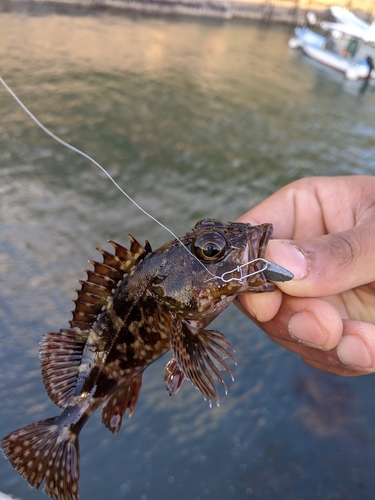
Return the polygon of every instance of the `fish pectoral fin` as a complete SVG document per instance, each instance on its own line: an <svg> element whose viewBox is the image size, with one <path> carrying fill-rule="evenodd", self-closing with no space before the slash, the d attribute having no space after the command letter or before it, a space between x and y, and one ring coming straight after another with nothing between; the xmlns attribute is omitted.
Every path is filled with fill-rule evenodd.
<svg viewBox="0 0 375 500"><path fill-rule="evenodd" d="M142 384L142 374L140 374L131 379L130 383L117 389L106 401L102 410L102 421L107 428L114 434L118 432L121 426L123 416L129 407L129 417L131 417L134 412Z"/></svg>
<svg viewBox="0 0 375 500"><path fill-rule="evenodd" d="M177 393L185 379L185 376L178 364L177 360L173 357L167 364L164 371L164 379L166 383L166 387L169 393L170 398Z"/></svg>
<svg viewBox="0 0 375 500"><path fill-rule="evenodd" d="M79 458L79 446L77 433L72 428L64 426L58 417L56 417L34 423L12 432L1 440L1 448L5 456L18 473L22 475L33 487L38 488L45 478L45 491L53 500L78 500Z"/></svg>
<svg viewBox="0 0 375 500"><path fill-rule="evenodd" d="M65 407L71 395L73 394L76 383L83 352L89 333L88 331L82 331L77 328L76 329L60 330L60 333L50 333L43 335L40 344L39 356L41 361L41 366L43 381L50 399L60 408Z"/></svg>
<svg viewBox="0 0 375 500"><path fill-rule="evenodd" d="M214 330L204 330L195 326L184 320L179 325L175 325L171 332L171 345L175 359L182 374L193 383L194 386L200 390L204 398L208 400L211 407L212 405L212 397L219 406L219 397L214 378L215 377L220 381L226 392L227 390L226 385L222 376L219 371L223 369L229 373L233 381L233 376L229 367L224 359L228 357L236 364L234 357L227 349L234 349L221 332ZM173 370L180 377L176 367L173 364L168 368ZM177 380L178 388L182 384ZM172 391L174 387L172 383Z"/></svg>

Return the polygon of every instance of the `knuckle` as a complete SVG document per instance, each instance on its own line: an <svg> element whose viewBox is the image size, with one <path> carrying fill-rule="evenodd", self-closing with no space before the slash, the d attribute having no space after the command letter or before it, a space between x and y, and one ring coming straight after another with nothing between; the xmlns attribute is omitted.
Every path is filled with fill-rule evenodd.
<svg viewBox="0 0 375 500"><path fill-rule="evenodd" d="M360 242L353 238L353 233L350 237L344 233L337 233L329 235L330 239L330 250L335 258L337 263L340 267L344 267L352 265L358 258L360 254Z"/></svg>

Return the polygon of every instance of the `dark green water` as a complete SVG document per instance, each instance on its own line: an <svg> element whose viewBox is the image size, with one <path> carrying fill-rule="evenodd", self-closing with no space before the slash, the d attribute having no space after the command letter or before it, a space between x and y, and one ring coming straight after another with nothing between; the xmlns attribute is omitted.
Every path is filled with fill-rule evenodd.
<svg viewBox="0 0 375 500"><path fill-rule="evenodd" d="M95 157L140 204L176 232L182 235L204 216L232 220L285 183L304 176L373 173L375 165L375 97L371 90L361 94L360 88L286 48L291 29L231 22L147 17L35 7L0 13L1 76L45 125L63 138ZM164 358L146 370L141 395L134 417L125 421L119 435L113 436L101 425L99 412L91 418L81 434L81 499L165 500L252 499L289 500L375 498L375 405L373 376L346 380L309 369L295 356L274 345L233 306L216 320L215 327L224 332L236 350L235 383L228 381L229 395L222 394L220 408L209 409L199 393L187 382L175 398L169 400L163 382ZM4 90L0 91L0 436L22 425L58 414L45 392L39 370L38 343L42 333L68 326L77 279L83 279L88 258L97 259L96 246L105 246L108 238L126 244L128 232L157 246L171 237L128 202L93 165L54 142L37 127ZM27 500L46 498L41 491L33 490L2 458L0 462L0 490Z"/></svg>

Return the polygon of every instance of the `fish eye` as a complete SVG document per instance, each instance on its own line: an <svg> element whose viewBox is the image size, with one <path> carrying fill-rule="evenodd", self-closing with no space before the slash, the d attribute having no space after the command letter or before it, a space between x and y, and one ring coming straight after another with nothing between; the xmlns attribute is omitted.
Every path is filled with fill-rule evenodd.
<svg viewBox="0 0 375 500"><path fill-rule="evenodd" d="M209 231L210 232L205 232L198 236L192 244L192 250L195 256L201 260L207 262L214 262L220 260L224 255L227 248L227 242L223 235L217 232Z"/></svg>

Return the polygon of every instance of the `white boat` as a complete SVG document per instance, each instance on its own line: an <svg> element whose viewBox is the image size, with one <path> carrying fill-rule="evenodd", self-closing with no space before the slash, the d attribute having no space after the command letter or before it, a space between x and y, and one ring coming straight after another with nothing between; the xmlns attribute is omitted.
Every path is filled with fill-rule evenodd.
<svg viewBox="0 0 375 500"><path fill-rule="evenodd" d="M327 33L324 36L313 31L306 26L301 28L297 27L295 30L296 37L289 40L289 48L300 48L310 57L321 63L345 74L346 78L350 80L368 79L375 80L375 69L373 72L375 57L375 24L369 25L355 16L346 11L346 17L341 16L341 22L324 22L320 23L320 27Z"/></svg>

